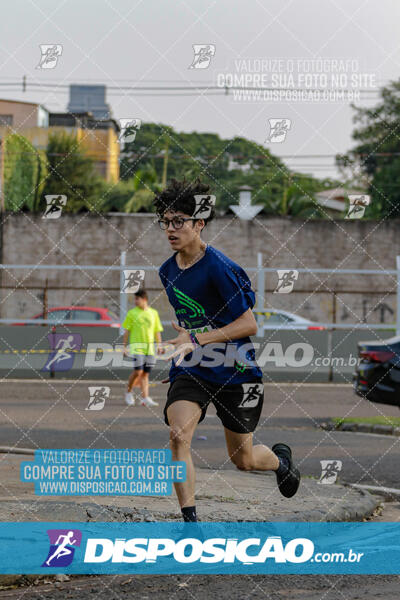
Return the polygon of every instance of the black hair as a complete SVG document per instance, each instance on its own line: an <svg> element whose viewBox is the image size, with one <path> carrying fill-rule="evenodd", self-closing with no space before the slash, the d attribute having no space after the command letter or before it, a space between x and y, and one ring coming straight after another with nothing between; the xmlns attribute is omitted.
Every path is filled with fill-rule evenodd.
<svg viewBox="0 0 400 600"><path fill-rule="evenodd" d="M188 215L194 215L196 208L196 204L195 195L204 195L209 194L210 186L197 178L193 183L189 182L184 179L180 181L173 179L169 182L168 187L155 196L154 203L156 214L162 219L166 211L174 212L180 211ZM215 212L214 206L212 207L209 217L204 218L205 225L214 218Z"/></svg>
<svg viewBox="0 0 400 600"><path fill-rule="evenodd" d="M135 296L138 297L144 298L144 299L148 300L148 296L146 290L142 289L141 289L136 292L135 291Z"/></svg>

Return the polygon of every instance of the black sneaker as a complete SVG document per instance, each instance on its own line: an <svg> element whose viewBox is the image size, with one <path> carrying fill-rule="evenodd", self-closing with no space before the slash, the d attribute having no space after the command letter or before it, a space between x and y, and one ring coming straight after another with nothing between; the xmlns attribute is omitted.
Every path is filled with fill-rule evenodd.
<svg viewBox="0 0 400 600"><path fill-rule="evenodd" d="M279 457L285 458L289 464L289 470L287 473L279 475L276 472L278 486L282 495L289 498L295 495L299 487L301 477L300 472L293 462L291 448L283 443L277 443L272 447L272 451Z"/></svg>

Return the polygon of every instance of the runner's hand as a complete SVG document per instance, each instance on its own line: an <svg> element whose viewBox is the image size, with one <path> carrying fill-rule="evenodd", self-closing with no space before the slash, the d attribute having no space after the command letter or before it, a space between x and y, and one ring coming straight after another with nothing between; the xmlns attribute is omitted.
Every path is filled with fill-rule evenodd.
<svg viewBox="0 0 400 600"><path fill-rule="evenodd" d="M164 343L173 345L175 349L173 353L169 355L169 358L173 358L178 357L175 363L177 367L183 360L186 355L190 353L194 350L196 346L191 340L189 332L184 328L180 326L174 322L171 323L174 329L179 332L178 336L174 339L168 340Z"/></svg>

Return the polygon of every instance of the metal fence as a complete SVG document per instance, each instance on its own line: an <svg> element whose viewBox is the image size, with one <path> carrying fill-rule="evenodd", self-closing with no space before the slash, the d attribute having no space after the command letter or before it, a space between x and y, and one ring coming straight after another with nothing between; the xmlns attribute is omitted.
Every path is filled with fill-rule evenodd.
<svg viewBox="0 0 400 600"><path fill-rule="evenodd" d="M387 330L396 329L396 335L400 335L400 256L396 256L396 269L391 270L375 269L330 269L322 268L316 269L296 268L297 273L313 274L352 275L390 275L396 278L397 283L396 292L396 324L336 323L317 323L328 331L341 329L352 330L372 329L381 330ZM29 269L32 274L37 270L74 271L104 271L120 273L120 291L124 288L124 276L123 271L128 269L135 270L151 271L156 272L158 267L153 267L138 265L126 265L126 252L121 252L119 265L60 265L0 264L0 270ZM249 267L245 271L257 274L256 301L254 309L258 326L257 337L264 337L265 317L269 310L265 304L265 285L267 273L277 273L277 268L271 268L263 267L263 258L262 253L257 253L257 267ZM54 320L44 319L0 318L0 323L11 324L17 321L27 324L49 324L54 325ZM128 309L128 293L120 292L119 297L119 316L121 325ZM296 325L285 324L287 325L277 325L275 329L293 330L302 329ZM80 321L79 325L93 325L93 321ZM109 321L96 320L96 325L109 324ZM69 322L60 320L56 323L61 325ZM282 271L286 267L280 267ZM163 324L168 323L163 320Z"/></svg>

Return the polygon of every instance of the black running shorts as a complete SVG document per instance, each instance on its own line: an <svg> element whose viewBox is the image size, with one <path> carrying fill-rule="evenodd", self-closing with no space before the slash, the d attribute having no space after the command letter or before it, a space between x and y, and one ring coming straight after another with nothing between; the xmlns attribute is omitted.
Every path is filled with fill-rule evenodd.
<svg viewBox="0 0 400 600"><path fill-rule="evenodd" d="M135 371L142 370L146 373L150 373L151 369L155 366L155 355L132 354L131 357L133 361L133 368Z"/></svg>
<svg viewBox="0 0 400 600"><path fill-rule="evenodd" d="M205 418L208 405L212 402L224 427L236 433L250 433L254 431L260 418L264 397L264 392L262 380L241 384L228 385L212 383L189 375L184 374L178 376L169 386L164 413L165 424L169 425L167 414L168 407L175 402L182 400L198 403L202 411L199 423Z"/></svg>

